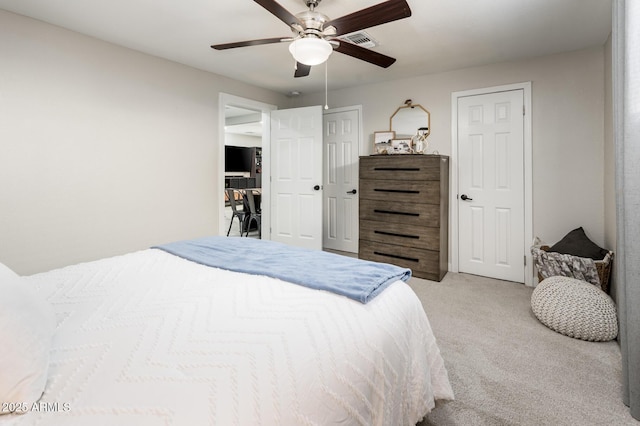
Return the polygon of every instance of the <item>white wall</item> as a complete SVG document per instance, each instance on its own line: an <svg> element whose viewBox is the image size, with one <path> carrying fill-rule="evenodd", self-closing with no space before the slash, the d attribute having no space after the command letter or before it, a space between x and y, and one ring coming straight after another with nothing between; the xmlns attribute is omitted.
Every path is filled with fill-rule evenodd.
<svg viewBox="0 0 640 426"><path fill-rule="evenodd" d="M366 85L330 92L328 99L330 108L359 104L363 105L364 135L369 138L371 147L373 131L388 130L390 115L408 98L430 110L431 122L430 148L449 156L451 152L451 92L529 81L532 81L532 101L534 234L551 243L556 242L569 231L581 225L597 244L604 244L603 154L604 150L604 48L593 48L570 53L472 68L371 85ZM324 104L324 93L306 94L297 100L298 106Z"/></svg>
<svg viewBox="0 0 640 426"><path fill-rule="evenodd" d="M24 275L78 262L145 248L153 244L218 233L218 204L223 183L218 180L218 99L220 91L276 105L290 103L285 96L107 43L15 14L0 11L0 261Z"/></svg>

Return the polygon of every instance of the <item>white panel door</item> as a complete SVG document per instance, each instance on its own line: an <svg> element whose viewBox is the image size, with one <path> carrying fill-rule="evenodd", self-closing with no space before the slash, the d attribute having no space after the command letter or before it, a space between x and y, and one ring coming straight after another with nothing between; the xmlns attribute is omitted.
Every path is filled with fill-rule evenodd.
<svg viewBox="0 0 640 426"><path fill-rule="evenodd" d="M271 239L293 245L318 250L322 248L322 108L318 106L272 111L271 116Z"/></svg>
<svg viewBox="0 0 640 426"><path fill-rule="evenodd" d="M324 208L323 223L323 247L335 250L357 253L359 225L358 218L358 191L359 127L359 110L354 110L329 113L324 115L324 173L323 204Z"/></svg>
<svg viewBox="0 0 640 426"><path fill-rule="evenodd" d="M508 91L458 98L458 233L459 271L484 276L524 283L524 149L523 90Z"/></svg>

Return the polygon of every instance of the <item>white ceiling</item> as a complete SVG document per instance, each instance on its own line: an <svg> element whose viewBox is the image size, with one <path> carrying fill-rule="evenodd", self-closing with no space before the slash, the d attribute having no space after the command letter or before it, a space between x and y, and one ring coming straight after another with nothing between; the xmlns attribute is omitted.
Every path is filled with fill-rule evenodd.
<svg viewBox="0 0 640 426"><path fill-rule="evenodd" d="M256 111L228 105L225 105L225 133L241 134L249 136L261 136L263 130L261 114L261 111Z"/></svg>
<svg viewBox="0 0 640 426"><path fill-rule="evenodd" d="M365 30L381 44L374 49L398 61L387 70L336 52L328 60L329 90L333 89L475 66L575 50L604 44L611 30L611 0L407 0L413 13L409 18ZM309 77L293 79L293 61L285 43L248 47L216 52L209 45L263 38L290 36L290 28L252 0L0 0L0 8L44 21L120 45L283 93L298 91L305 93L324 90L324 64L313 68ZM322 0L317 10L333 19L381 2L381 0ZM279 0L280 4L294 14L306 10L303 0Z"/></svg>

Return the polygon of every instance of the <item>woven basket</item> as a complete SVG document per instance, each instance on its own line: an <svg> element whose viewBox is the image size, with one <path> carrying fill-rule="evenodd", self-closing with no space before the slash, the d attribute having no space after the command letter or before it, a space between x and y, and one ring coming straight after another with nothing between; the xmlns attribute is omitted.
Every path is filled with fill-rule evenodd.
<svg viewBox="0 0 640 426"><path fill-rule="evenodd" d="M600 286L603 291L608 294L610 276L611 274L611 269L613 262L613 257L614 253L610 251L609 254L610 255L607 261L601 260L594 260L594 261L600 282ZM550 247L547 245L543 245L539 247L541 250L548 251ZM544 280L544 277L538 272L538 277L540 282Z"/></svg>

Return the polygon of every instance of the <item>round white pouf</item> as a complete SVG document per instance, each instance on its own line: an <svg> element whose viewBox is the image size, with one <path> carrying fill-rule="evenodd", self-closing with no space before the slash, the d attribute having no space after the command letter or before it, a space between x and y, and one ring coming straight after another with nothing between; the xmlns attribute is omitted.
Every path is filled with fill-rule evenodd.
<svg viewBox="0 0 640 426"><path fill-rule="evenodd" d="M545 279L537 285L532 294L531 301L532 310L536 317L545 325L555 331L570 337L590 341L608 341L614 339L618 334L617 311L613 300L604 292L592 284L572 278L559 276L553 276Z"/></svg>

